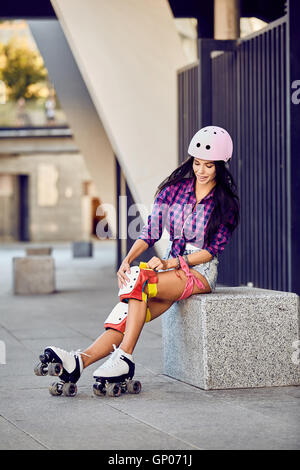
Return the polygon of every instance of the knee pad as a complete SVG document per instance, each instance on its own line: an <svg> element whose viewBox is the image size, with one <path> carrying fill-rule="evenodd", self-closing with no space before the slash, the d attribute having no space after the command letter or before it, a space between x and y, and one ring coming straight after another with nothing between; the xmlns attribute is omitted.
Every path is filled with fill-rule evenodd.
<svg viewBox="0 0 300 470"><path fill-rule="evenodd" d="M145 322L146 323L151 321L151 314L149 308L147 307L146 317Z"/></svg>
<svg viewBox="0 0 300 470"><path fill-rule="evenodd" d="M121 302L126 302L127 304L129 299L135 299L147 302L147 298L155 297L157 294L157 284L158 280L157 275L154 270L147 268L147 263L140 263L139 267L135 266L130 268L130 274L126 273L129 278L129 282L124 286L120 289L118 294L120 298ZM148 296L144 291L146 283L148 286Z"/></svg>
<svg viewBox="0 0 300 470"><path fill-rule="evenodd" d="M113 329L119 331L124 334L126 326L126 322L128 313L128 304L123 303L119 302L113 309L105 321L104 324L105 329Z"/></svg>
<svg viewBox="0 0 300 470"><path fill-rule="evenodd" d="M106 330L113 329L120 332L124 334L125 331L128 312L128 303L119 302L114 308L105 321L104 326ZM147 308L145 323L150 322L151 318L151 314L149 308Z"/></svg>

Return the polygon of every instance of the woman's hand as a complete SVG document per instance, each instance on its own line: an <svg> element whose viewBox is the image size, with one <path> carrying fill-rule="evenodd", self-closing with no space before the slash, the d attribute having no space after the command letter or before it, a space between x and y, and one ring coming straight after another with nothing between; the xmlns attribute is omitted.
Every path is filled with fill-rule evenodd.
<svg viewBox="0 0 300 470"><path fill-rule="evenodd" d="M130 273L130 266L127 260L125 259L124 259L117 273L118 281L118 285L120 289L124 286L126 286L126 285L129 280L128 276L125 274L127 273L125 272Z"/></svg>
<svg viewBox="0 0 300 470"><path fill-rule="evenodd" d="M148 267L155 270L156 271L160 270L164 270L168 269L168 265L167 260L161 260L161 259L157 257L153 257L147 263Z"/></svg>

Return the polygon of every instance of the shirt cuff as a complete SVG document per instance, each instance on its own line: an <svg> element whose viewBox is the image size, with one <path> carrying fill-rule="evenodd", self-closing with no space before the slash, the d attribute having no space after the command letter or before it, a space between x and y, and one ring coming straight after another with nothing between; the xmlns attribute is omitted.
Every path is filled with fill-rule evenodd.
<svg viewBox="0 0 300 470"><path fill-rule="evenodd" d="M217 252L217 250L210 247L206 247L208 248L204 248L205 250L209 252L212 256L214 258L216 256Z"/></svg>
<svg viewBox="0 0 300 470"><path fill-rule="evenodd" d="M147 239L146 237L146 240L143 236L139 236L138 239L140 239L147 243L148 245L148 247L152 247L154 245L155 241Z"/></svg>

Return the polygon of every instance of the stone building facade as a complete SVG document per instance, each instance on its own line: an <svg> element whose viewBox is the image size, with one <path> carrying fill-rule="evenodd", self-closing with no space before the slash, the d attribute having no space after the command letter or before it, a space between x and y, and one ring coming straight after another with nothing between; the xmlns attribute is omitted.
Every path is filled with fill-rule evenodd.
<svg viewBox="0 0 300 470"><path fill-rule="evenodd" d="M22 199L25 195L20 189L20 177L26 175L28 183L27 198L28 217L27 224L28 239L32 241L65 240L78 240L87 239L92 235L93 219L92 208L97 200L97 196L94 185L87 169L82 155L78 152L60 152L50 153L40 152L42 153L0 154L0 241L16 241L22 239L22 232L21 225L24 221L22 211L26 205Z"/></svg>

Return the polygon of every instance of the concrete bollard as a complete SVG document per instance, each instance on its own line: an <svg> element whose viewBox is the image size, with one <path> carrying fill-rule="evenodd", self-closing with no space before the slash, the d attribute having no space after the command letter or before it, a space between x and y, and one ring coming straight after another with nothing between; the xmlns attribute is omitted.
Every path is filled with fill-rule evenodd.
<svg viewBox="0 0 300 470"><path fill-rule="evenodd" d="M26 256L51 256L52 252L52 248L50 247L32 247L26 249Z"/></svg>
<svg viewBox="0 0 300 470"><path fill-rule="evenodd" d="M93 246L92 242L83 241L79 241L77 242L73 242L72 246L73 252L73 256L74 258L81 257L92 257L93 255Z"/></svg>
<svg viewBox="0 0 300 470"><path fill-rule="evenodd" d="M49 294L55 292L55 267L54 258L47 256L35 256L29 257L19 257L13 258L13 293L16 295L22 295Z"/></svg>

